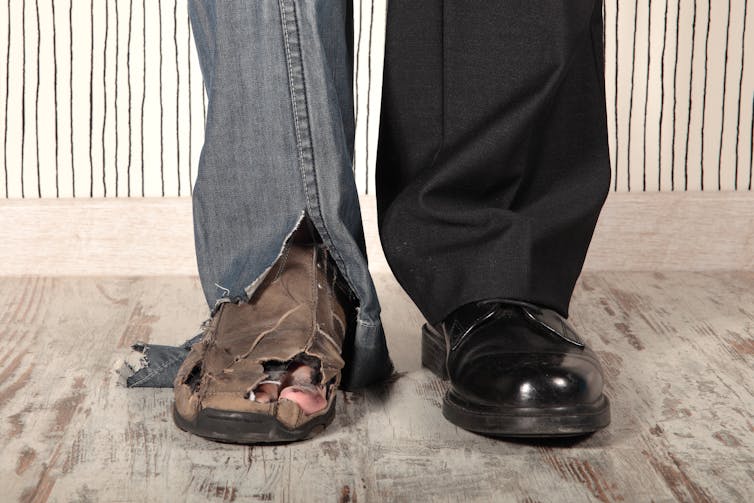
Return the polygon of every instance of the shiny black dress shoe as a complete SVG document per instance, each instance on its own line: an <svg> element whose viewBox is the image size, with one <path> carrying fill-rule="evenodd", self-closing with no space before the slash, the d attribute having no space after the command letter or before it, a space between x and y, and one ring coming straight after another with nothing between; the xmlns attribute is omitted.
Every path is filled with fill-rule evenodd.
<svg viewBox="0 0 754 503"><path fill-rule="evenodd" d="M443 402L443 416L456 425L468 430L492 436L531 437L554 437L583 435L607 426L610 421L610 404L603 392L603 375L597 356L584 343L576 332L557 312L524 302L505 299L495 299L470 303L459 308L435 326L424 325L422 331L422 364L441 378L451 380Z"/></svg>

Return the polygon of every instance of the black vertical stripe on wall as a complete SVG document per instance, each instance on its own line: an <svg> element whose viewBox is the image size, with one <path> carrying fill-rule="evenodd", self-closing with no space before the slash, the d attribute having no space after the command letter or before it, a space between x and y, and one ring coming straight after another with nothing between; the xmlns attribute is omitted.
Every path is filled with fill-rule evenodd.
<svg viewBox="0 0 754 503"><path fill-rule="evenodd" d="M74 138L73 101L73 77L74 55L72 39L73 41L73 0L69 0L68 21L69 19L69 59L70 63L69 72L69 107L70 135L69 139L70 143L71 165L71 181L72 197L76 197L75 172ZM54 2L56 0L50 0Z"/></svg>
<svg viewBox="0 0 754 503"><path fill-rule="evenodd" d="M708 0L708 8L706 25L705 40L704 67L702 103L702 118L700 132L700 166L701 168L699 173L700 179L700 187L702 191L704 188L704 171L705 145L704 139L705 133L705 128L707 101L706 99L707 95L708 71L709 57L708 59L709 47L710 29L712 12L711 5L711 0Z"/></svg>
<svg viewBox="0 0 754 503"><path fill-rule="evenodd" d="M140 134L140 142L141 146L140 150L141 162L141 196L144 197L145 193L145 170L144 147L144 123L146 92L146 71L147 67L146 62L146 0L142 0L142 59L143 63L142 74L142 90L141 111Z"/></svg>
<svg viewBox="0 0 754 503"><path fill-rule="evenodd" d="M159 91L160 113L160 167L161 189L161 196L165 196L164 158L163 152L164 150L164 125L163 88L163 80L162 76L163 66L163 37L162 4L162 0L158 0L159 41Z"/></svg>
<svg viewBox="0 0 754 503"><path fill-rule="evenodd" d="M631 192L631 157L632 125L633 111L634 95L636 47L637 39L636 33L638 25L638 11L639 3L637 2L634 9L633 32L631 67L630 89L629 98L629 105L627 139L627 163L626 167L627 183L627 191Z"/></svg>
<svg viewBox="0 0 754 503"><path fill-rule="evenodd" d="M688 190L688 157L692 115L693 107L693 97L692 93L693 89L694 67L695 57L696 23L697 13L697 2L694 0L693 5L692 30L691 47L689 84L688 89L689 93L688 106L688 113L686 133L685 143L684 164L684 191Z"/></svg>
<svg viewBox="0 0 754 503"><path fill-rule="evenodd" d="M89 88L89 152L90 174L90 198L93 197L94 177L93 150L93 72L94 64L93 60L94 56L94 7L93 0L90 0L90 65Z"/></svg>
<svg viewBox="0 0 754 503"><path fill-rule="evenodd" d="M127 196L131 197L131 174L132 152L132 95L131 72L131 51L132 29L133 0L129 0L128 36L127 41L127 79L128 101L128 147L127 170Z"/></svg>
<svg viewBox="0 0 754 503"><path fill-rule="evenodd" d="M101 133L102 151L102 176L103 196L107 198L106 169L106 140L107 106L107 58L109 14L109 1L105 0L104 4L105 6L105 27L103 49L103 71L102 75L103 93L103 113Z"/></svg>
<svg viewBox="0 0 754 503"><path fill-rule="evenodd" d="M52 19L52 32L53 54L54 76L53 84L54 90L54 105L55 109L54 124L54 130L55 148L54 152L55 160L55 186L56 198L60 198L59 181L59 149L58 126L59 122L58 105L58 75L57 52L56 25L56 18L55 13L54 0L50 0Z"/></svg>
<svg viewBox="0 0 754 503"><path fill-rule="evenodd" d="M38 197L41 197L41 176L39 154L39 106L40 84L40 71L41 35L40 25L39 6L38 0L35 0L36 28L37 33L36 48L36 79L35 102L35 151L36 163L37 187Z"/></svg>
<svg viewBox="0 0 754 503"><path fill-rule="evenodd" d="M370 116L371 94L372 70L372 63L373 47L372 43L373 37L374 13L374 0L371 0L370 5L369 39L368 69L366 105L365 129L366 141L364 146L365 152L365 192L369 193L369 179L370 175L369 168L369 134Z"/></svg>
<svg viewBox="0 0 754 503"><path fill-rule="evenodd" d="M21 119L21 140L20 171L21 198L25 198L24 174L26 122L25 118L26 114L26 28L25 17L26 9L26 4L25 0L22 0L22 81L21 90L22 94Z"/></svg>
<svg viewBox="0 0 754 503"><path fill-rule="evenodd" d="M675 168L676 146L676 133L677 111L678 99L677 101L678 75L679 47L680 19L681 0L678 0L676 14L675 39L675 48L673 82L673 106L672 125L671 158L670 168L671 170L671 191L675 191Z"/></svg>
<svg viewBox="0 0 754 503"><path fill-rule="evenodd" d="M751 191L752 168L754 167L754 163L752 163L752 154L754 154L754 98L751 101L751 124L749 127L749 187L748 187Z"/></svg>
<svg viewBox="0 0 754 503"><path fill-rule="evenodd" d="M602 32L602 53L604 57L606 50L606 29L604 29L604 26L606 22L606 13L607 11L606 2L603 0L602 5L602 14L601 12L602 17L603 29L601 30Z"/></svg>
<svg viewBox="0 0 754 503"><path fill-rule="evenodd" d="M193 138L192 131L193 127L192 102L192 91L191 68L191 63L192 55L191 51L192 47L192 36L190 22L190 18L187 11L186 19L187 37L187 58L188 90L188 113L189 117L188 124L189 128L188 133L188 157L187 161L189 184L189 195L193 195L192 157L192 148Z"/></svg>
<svg viewBox="0 0 754 503"><path fill-rule="evenodd" d="M115 32L115 81L114 90L114 127L115 143L114 156L115 178L115 197L119 197L119 165L118 161L119 145L119 119L118 109L119 71L119 44L120 24L118 4L120 0L115 0L115 23L116 27Z"/></svg>
<svg viewBox="0 0 754 503"><path fill-rule="evenodd" d="M181 182L180 131L180 71L177 32L177 0L173 0L173 38L175 53L176 89L176 158L177 180L177 191L179 197L181 194Z"/></svg>
<svg viewBox="0 0 754 503"><path fill-rule="evenodd" d="M619 27L620 13L618 0L615 0L615 63L614 86L614 134L615 138L614 151L614 188L617 192L618 184L619 162L620 158L619 155L620 151L619 146L619 84L619 77L618 73L619 68L618 61L620 61L619 46Z"/></svg>
<svg viewBox="0 0 754 503"><path fill-rule="evenodd" d="M643 155L642 170L642 191L646 191L647 187L646 183L647 179L647 174L646 170L647 164L647 126L648 104L649 98L651 62L651 50L652 46L651 42L652 36L652 25L651 21L652 17L652 0L648 0L648 9L647 24L648 28L647 41L647 49L646 53L647 59L647 74L644 97L643 124L643 132L642 151Z"/></svg>
<svg viewBox="0 0 754 503"><path fill-rule="evenodd" d="M739 76L738 85L737 111L736 130L735 154L734 169L734 190L738 190L739 162L739 158L741 118L742 103L743 85L743 81L746 59L746 35L747 13L748 0L744 0L743 21L743 25L741 41L741 55ZM751 166L751 158L750 163Z"/></svg>
<svg viewBox="0 0 754 503"><path fill-rule="evenodd" d="M658 124L658 141L657 172L657 183L658 191L662 189L662 151L664 109L665 101L665 63L667 43L668 25L668 16L669 0L665 0L664 6L663 29L663 40L661 53L660 72L660 110Z"/></svg>
<svg viewBox="0 0 754 503"><path fill-rule="evenodd" d="M355 81L356 85L355 88L354 105L356 113L356 128L358 128L359 118L359 100L360 96L359 89L359 75L361 58L360 57L362 43L363 25L363 21L364 17L363 12L363 6L361 2L359 2L359 30L356 45ZM356 170L356 162L354 162L352 166L354 174ZM354 153L354 161L356 158L356 153Z"/></svg>
<svg viewBox="0 0 754 503"><path fill-rule="evenodd" d="M8 30L6 54L6 75L5 98L4 131L4 148L3 152L4 168L4 174L5 196L7 199L9 196L9 183L8 160L7 152L8 142L8 119L9 97L10 55L12 39L12 28L13 24L11 21L11 1L8 0L7 8Z"/></svg>
<svg viewBox="0 0 754 503"><path fill-rule="evenodd" d="M731 0L728 0L728 4L726 24L725 47L724 59L723 80L721 123L719 139L718 161L717 172L717 186L718 190L722 190L722 165L723 147L725 127L726 111L727 81L729 54L730 32L730 22Z"/></svg>

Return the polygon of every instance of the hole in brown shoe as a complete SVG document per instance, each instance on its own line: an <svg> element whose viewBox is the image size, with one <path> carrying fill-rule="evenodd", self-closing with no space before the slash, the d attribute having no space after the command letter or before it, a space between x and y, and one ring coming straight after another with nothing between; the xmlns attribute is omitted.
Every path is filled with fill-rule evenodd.
<svg viewBox="0 0 754 503"><path fill-rule="evenodd" d="M320 369L321 365L319 358L304 353L300 353L288 361L268 361L263 363L267 377L252 390L247 393L245 397L260 403L268 403L276 400L285 399L295 402L305 414L309 415L324 409L327 405L326 385L321 384L322 376Z"/></svg>
<svg viewBox="0 0 754 503"><path fill-rule="evenodd" d="M273 381L263 381L257 385L253 393L254 393L253 401L261 403L268 403L276 401L278 399L280 387L280 383ZM251 393L250 391L246 393L245 398L252 399Z"/></svg>
<svg viewBox="0 0 754 503"><path fill-rule="evenodd" d="M291 367L291 369L282 384L279 399L286 399L296 402L303 412L308 415L319 411L325 408L327 404L327 400L325 396L325 386L318 384L314 384L320 382L314 379L318 371L305 364L300 363Z"/></svg>
<svg viewBox="0 0 754 503"><path fill-rule="evenodd" d="M198 388L201 381L202 364L201 361L194 366L184 380L184 383L190 387L192 392L196 392Z"/></svg>

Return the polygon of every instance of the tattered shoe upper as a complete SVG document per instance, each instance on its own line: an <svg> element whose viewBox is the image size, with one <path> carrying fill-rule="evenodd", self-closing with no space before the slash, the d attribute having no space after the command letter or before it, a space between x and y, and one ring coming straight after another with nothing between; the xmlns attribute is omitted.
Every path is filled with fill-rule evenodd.
<svg viewBox="0 0 754 503"><path fill-rule="evenodd" d="M320 244L289 243L284 252L256 290L249 302L224 302L219 305L201 341L194 345L177 374L174 383L177 411L189 420L202 408L273 414L288 427L295 427L312 417L328 410L340 381L340 371L345 364L341 354L346 327L346 314L336 294L337 271L327 261L327 252ZM327 384L328 407L310 416L304 415L296 403L288 400L261 404L253 400L252 391L263 381L278 381L289 365L306 362L316 369L317 384Z"/></svg>

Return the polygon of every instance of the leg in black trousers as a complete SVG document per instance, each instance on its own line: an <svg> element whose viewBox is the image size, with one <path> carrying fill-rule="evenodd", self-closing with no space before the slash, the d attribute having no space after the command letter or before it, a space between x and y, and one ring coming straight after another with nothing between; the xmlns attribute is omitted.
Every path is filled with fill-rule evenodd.
<svg viewBox="0 0 754 503"><path fill-rule="evenodd" d="M567 316L570 297L584 260L597 217L610 187L610 166L607 137L603 71L601 2L593 0L554 1L412 0L389 3L382 113L377 176L380 231L385 252L395 275L429 321L435 323L465 302L494 297L516 298L548 306Z"/></svg>
<svg viewBox="0 0 754 503"><path fill-rule="evenodd" d="M565 323L575 282L580 274L598 216L609 190L611 173L607 137L602 40L602 0L445 0L395 0L389 4L383 94L377 173L378 217L383 248L394 274L432 326L451 319L466 330L480 317L509 319L535 313L544 328L556 326L561 342L578 338ZM567 398L550 383L537 385L553 397L546 405L581 405L602 400L599 364L595 361L591 368L563 371L568 362L544 363L531 363L541 373L559 371L564 379L590 379L588 396ZM500 375L501 350L487 348L496 367L471 378L466 370L453 371L450 354L447 369L459 397L479 392L479 401L488 401L491 395L521 402L521 387L531 389L533 381L516 381L513 389L480 391L478 383L466 389L462 380L492 378ZM478 307L464 314L462 307L484 299L508 299L514 304ZM561 353L586 350L572 341ZM529 311L513 310L516 300L529 306ZM459 349L453 330L443 336ZM497 325L496 333L513 333L516 329ZM545 434L550 431L510 431L515 434ZM477 360L471 364L477 371L486 365ZM493 424L490 433L507 433ZM522 341L533 340L521 332ZM510 365L521 365L521 357Z"/></svg>

